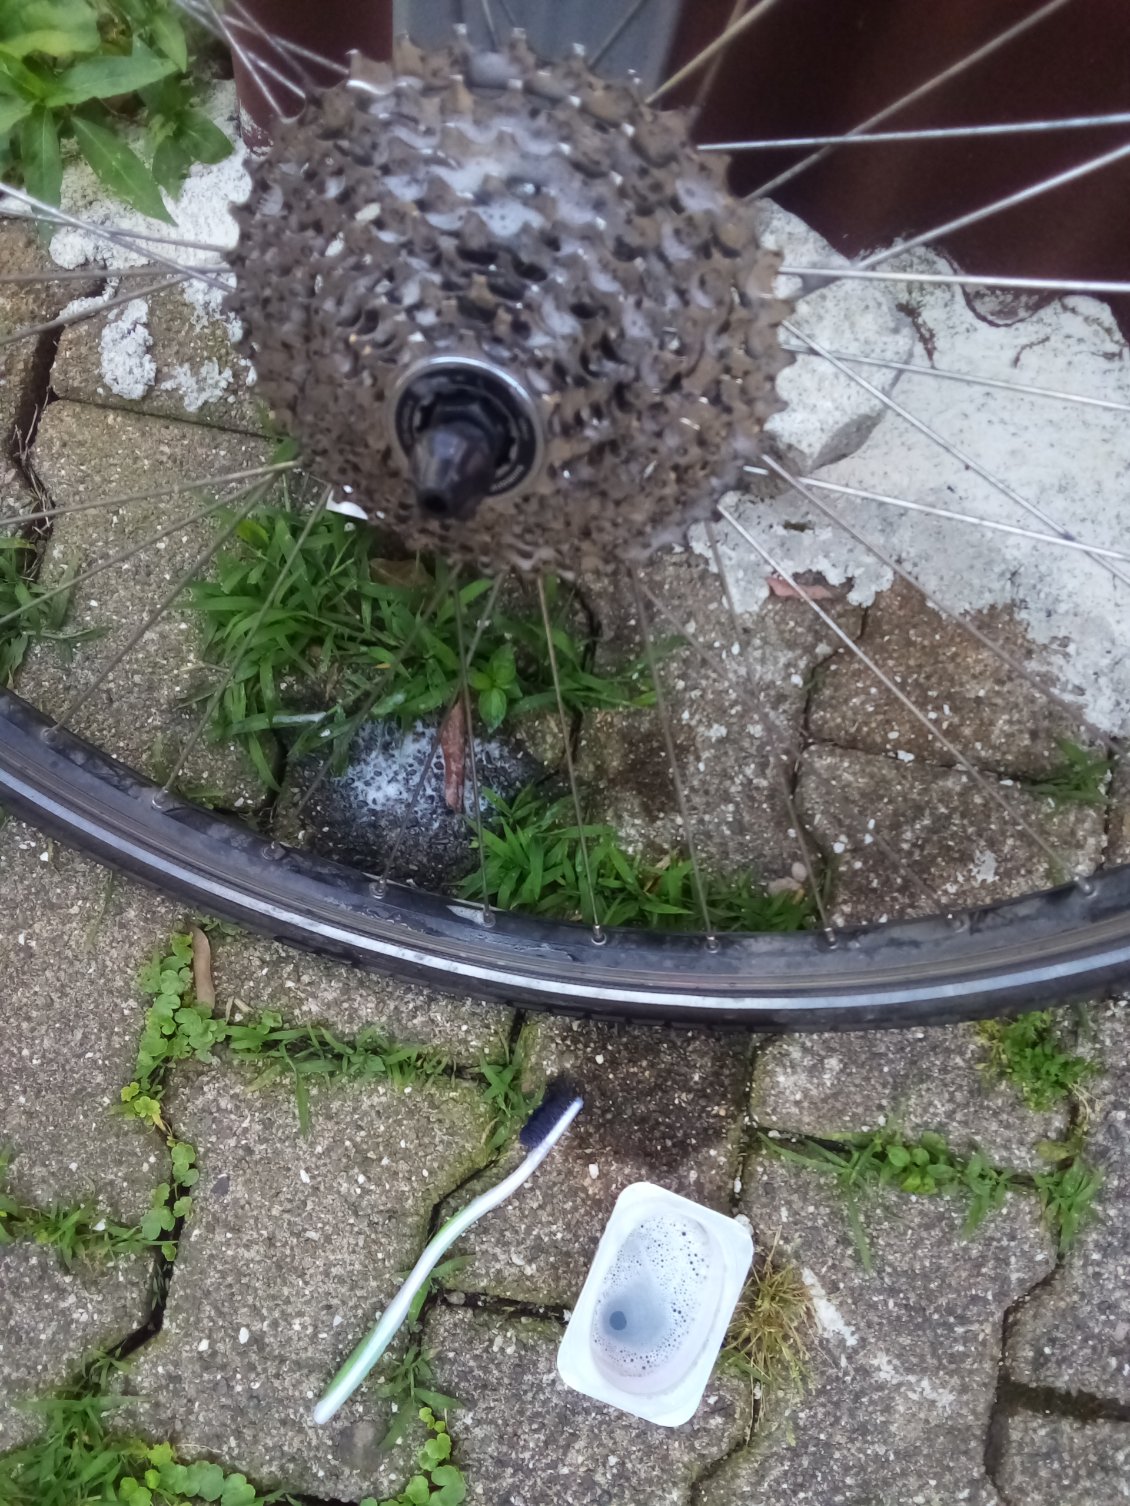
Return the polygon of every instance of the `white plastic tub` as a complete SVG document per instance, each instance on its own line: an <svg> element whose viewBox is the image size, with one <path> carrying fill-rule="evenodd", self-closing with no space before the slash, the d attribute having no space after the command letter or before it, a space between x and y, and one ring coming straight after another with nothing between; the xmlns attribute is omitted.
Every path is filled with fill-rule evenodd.
<svg viewBox="0 0 1130 1506"><path fill-rule="evenodd" d="M691 1418L700 1403L754 1255L749 1231L734 1220L653 1184L642 1182L626 1187L613 1209L558 1352L558 1371L565 1383L581 1393L658 1424L677 1427Z"/></svg>

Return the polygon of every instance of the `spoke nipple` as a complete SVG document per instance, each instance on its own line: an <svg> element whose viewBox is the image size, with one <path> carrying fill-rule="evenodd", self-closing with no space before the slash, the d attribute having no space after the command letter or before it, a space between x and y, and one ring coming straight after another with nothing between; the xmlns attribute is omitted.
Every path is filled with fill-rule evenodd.
<svg viewBox="0 0 1130 1506"><path fill-rule="evenodd" d="M484 928L489 929L493 929L495 924L495 919L494 912L487 903L482 907L481 922Z"/></svg>
<svg viewBox="0 0 1130 1506"><path fill-rule="evenodd" d="M42 729L40 736L43 742L49 746L57 746L61 741L61 733L62 729L57 725L52 725Z"/></svg>
<svg viewBox="0 0 1130 1506"><path fill-rule="evenodd" d="M154 808L161 811L168 811L177 803L175 795L167 788L161 788L152 795L151 803Z"/></svg>
<svg viewBox="0 0 1130 1506"><path fill-rule="evenodd" d="M966 927L967 919L965 915L957 912L948 912L945 917L946 924L952 931L957 932L963 931Z"/></svg>
<svg viewBox="0 0 1130 1506"><path fill-rule="evenodd" d="M712 953L717 953L720 949L720 945L718 937L713 933L707 933L705 937L705 945L707 950Z"/></svg>
<svg viewBox="0 0 1130 1506"><path fill-rule="evenodd" d="M287 849L280 841L271 841L265 850L265 856L273 861L277 861L283 858L286 854Z"/></svg>
<svg viewBox="0 0 1130 1506"><path fill-rule="evenodd" d="M1076 879L1076 886L1083 895L1088 898L1093 897L1096 892L1096 886L1090 877L1081 877Z"/></svg>
<svg viewBox="0 0 1130 1506"><path fill-rule="evenodd" d="M600 924L594 924L591 929L591 940L593 945L602 946L606 944L608 939L607 935L603 928Z"/></svg>
<svg viewBox="0 0 1130 1506"><path fill-rule="evenodd" d="M387 877L382 876L371 882L368 887L371 895L375 898L383 900L386 897L388 889L388 882Z"/></svg>
<svg viewBox="0 0 1130 1506"><path fill-rule="evenodd" d="M824 927L822 934L825 944L829 950L837 950L839 943L839 939L834 931L829 927Z"/></svg>

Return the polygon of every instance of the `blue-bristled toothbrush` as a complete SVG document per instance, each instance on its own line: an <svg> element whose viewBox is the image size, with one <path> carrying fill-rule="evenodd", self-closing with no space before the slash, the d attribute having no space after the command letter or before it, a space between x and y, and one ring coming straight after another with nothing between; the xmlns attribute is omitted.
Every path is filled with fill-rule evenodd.
<svg viewBox="0 0 1130 1506"><path fill-rule="evenodd" d="M416 1296L443 1255L478 1219L504 1201L529 1178L565 1133L583 1106L583 1098L559 1089L550 1093L520 1131L520 1140L527 1152L520 1164L495 1186L476 1197L440 1229L426 1247L408 1277L369 1335L353 1351L314 1408L313 1419L317 1425L328 1422L371 1372L404 1321Z"/></svg>

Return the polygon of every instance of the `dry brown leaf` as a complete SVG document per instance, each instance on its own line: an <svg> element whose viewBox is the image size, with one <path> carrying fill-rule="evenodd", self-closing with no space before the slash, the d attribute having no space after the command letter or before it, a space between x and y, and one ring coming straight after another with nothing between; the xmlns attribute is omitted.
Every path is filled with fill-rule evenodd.
<svg viewBox="0 0 1130 1506"><path fill-rule="evenodd" d="M811 584L793 583L774 573L767 576L767 583L771 594L780 598L794 599L823 600L834 599L835 593L830 587L820 584Z"/></svg>
<svg viewBox="0 0 1130 1506"><path fill-rule="evenodd" d="M456 702L447 715L441 728L440 745L444 761L444 796L448 808L461 813L464 808L464 795L466 740L466 729L463 703L461 699Z"/></svg>
<svg viewBox="0 0 1130 1506"><path fill-rule="evenodd" d="M216 995L212 971L212 957L209 939L203 930L194 925L190 927L192 943L192 963L194 992L197 1002L210 1008L215 1006Z"/></svg>

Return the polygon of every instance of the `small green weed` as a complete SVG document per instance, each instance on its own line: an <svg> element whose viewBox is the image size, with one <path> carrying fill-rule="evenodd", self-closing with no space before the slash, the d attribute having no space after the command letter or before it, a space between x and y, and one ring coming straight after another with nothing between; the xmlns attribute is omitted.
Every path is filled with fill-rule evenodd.
<svg viewBox="0 0 1130 1506"><path fill-rule="evenodd" d="M436 1417L430 1407L424 1405L417 1414L430 1434L417 1456L417 1472L398 1496L378 1502L375 1497L366 1497L359 1506L459 1506L466 1500L466 1481L458 1467L450 1463L452 1444L445 1420Z"/></svg>
<svg viewBox="0 0 1130 1506"><path fill-rule="evenodd" d="M6 1506L191 1506L203 1501L225 1506L297 1506L292 1497L280 1491L261 1495L241 1473L227 1473L218 1465L206 1462L181 1464L168 1442L155 1445L113 1434L107 1424L116 1400L78 1387L32 1405L43 1421L43 1432L29 1444L0 1456L0 1498Z"/></svg>
<svg viewBox="0 0 1130 1506"><path fill-rule="evenodd" d="M497 814L492 826L483 828L487 896L499 908L593 923L594 917L583 863L581 835L569 800L548 801L532 786L508 802L488 791L487 797ZM702 926L690 860L668 857L655 862L627 854L611 826L593 825L583 827L600 922L609 926L631 925L678 929ZM796 931L813 923L809 900L792 892L773 895L749 876L704 876L708 910L714 927L726 931ZM459 885L462 897L480 899L483 894L482 874L478 865Z"/></svg>
<svg viewBox="0 0 1130 1506"><path fill-rule="evenodd" d="M1096 1062L1071 1050L1068 1032L1062 1015L1052 1011L1036 1011L1008 1020L989 1020L980 1022L976 1029L988 1048L983 1070L989 1078L1011 1083L1030 1108L1041 1112L1071 1100L1099 1068Z"/></svg>
<svg viewBox="0 0 1130 1506"><path fill-rule="evenodd" d="M175 196L194 162L221 162L233 149L226 136L195 106L193 88L186 78L190 64L189 42L178 6L167 0L9 0L0 9L0 177L16 176L32 196L51 204L60 203L63 145L71 141L107 189L145 214L172 223L159 191L161 186ZM124 127L142 128L148 165L125 140Z"/></svg>
<svg viewBox="0 0 1130 1506"><path fill-rule="evenodd" d="M441 564L380 559L372 530L337 514L325 513L315 521L269 610L260 615L299 541L307 520L303 512L278 507L263 509L239 525L237 549L220 557L214 579L195 583L191 600L202 621L206 656L235 672L218 705L216 736L243 739L263 780L274 785L264 734L286 732L293 737L292 755L331 747L342 758L358 726L356 707L366 705L371 718L396 716L405 728L448 707L456 694L460 670L453 575ZM492 732L512 718L556 708L553 677L539 609L527 613L495 611L483 628L468 673L484 725ZM642 660L629 661L610 674L594 674L587 666L588 643L564 625L570 603L553 580L547 586L563 700L569 711L649 705L655 699ZM482 607L492 582L481 578L458 586L464 615ZM383 695L367 706L380 675L388 677Z"/></svg>
<svg viewBox="0 0 1130 1506"><path fill-rule="evenodd" d="M543 1090L527 1091L523 1086L526 1064L520 1051L514 1051L505 1062L493 1063L485 1058L480 1061L479 1070L485 1083L484 1096L494 1114L494 1122L487 1148L492 1152L499 1150L519 1132L540 1102Z"/></svg>
<svg viewBox="0 0 1130 1506"><path fill-rule="evenodd" d="M1032 793L1050 799L1057 805L1078 804L1096 806L1104 804L1112 761L1107 757L1088 750L1068 739L1059 739L1057 743L1062 759L1062 763L1043 779L1031 783L1028 787Z"/></svg>
<svg viewBox="0 0 1130 1506"><path fill-rule="evenodd" d="M352 1043L341 1040L324 1025L287 1027L279 1013L266 1010L236 1023L224 1019L196 998L193 977L191 935L180 933L172 936L167 953L156 955L139 973L139 987L154 1000L147 1011L136 1059L134 1080L120 1091L123 1110L168 1133L161 1108L166 1072L172 1063L191 1059L211 1064L219 1047L227 1048L235 1058L259 1066L256 1087L286 1076L293 1080L299 1123L306 1134L310 1126L309 1087L311 1080L387 1080L400 1087L450 1070L445 1058L421 1048L391 1043L375 1030L363 1030ZM175 1171L178 1141L169 1137L174 1157L174 1180L184 1186Z"/></svg>
<svg viewBox="0 0 1130 1506"><path fill-rule="evenodd" d="M122 1225L88 1206L68 1208L59 1204L45 1211L23 1203L9 1194L4 1185L10 1160L0 1153L0 1246L26 1240L52 1249L66 1270L72 1269L81 1262L99 1262L160 1249L169 1260L175 1258L176 1245L166 1237L186 1211L185 1200L170 1184L161 1184L152 1192L150 1207L138 1225Z"/></svg>
<svg viewBox="0 0 1130 1506"><path fill-rule="evenodd" d="M904 1141L894 1128L847 1138L832 1143L803 1139L788 1143L764 1134L759 1139L765 1150L792 1163L833 1175L844 1197L851 1231L861 1262L869 1272L872 1268L871 1248L861 1219L861 1199L868 1191L885 1187L921 1196L952 1194L967 1204L962 1234L971 1237L987 1216L1000 1208L1009 1192L1029 1190L1038 1194L1046 1221L1062 1252L1072 1245L1089 1214L1102 1177L1083 1162L1080 1144L1046 1146L1045 1155L1056 1164L1048 1171L1028 1174L992 1166L979 1150L963 1158L950 1149L941 1135L926 1132L915 1142Z"/></svg>
<svg viewBox="0 0 1130 1506"><path fill-rule="evenodd" d="M379 1446L383 1450L391 1450L403 1435L409 1423L422 1404L437 1412L456 1410L460 1404L457 1399L437 1391L431 1356L423 1347L421 1317L425 1304L435 1290L466 1265L468 1257L458 1256L445 1260L434 1268L414 1298L407 1314L403 1331L409 1339L404 1353L385 1373L377 1388L377 1394L392 1403L392 1418L388 1429Z"/></svg>
<svg viewBox="0 0 1130 1506"><path fill-rule="evenodd" d="M70 594L66 589L48 597L47 589L25 575L25 566L34 559L35 547L29 540L12 536L0 536L0 688L10 688L33 642L52 642L67 652L77 643L101 636L101 629L67 630L65 624ZM0 94L0 112L4 97Z"/></svg>
<svg viewBox="0 0 1130 1506"><path fill-rule="evenodd" d="M723 1365L760 1388L762 1394L793 1395L803 1390L808 1380L808 1356L815 1338L816 1324L810 1295L798 1270L777 1254L777 1241L757 1261L731 1320L722 1353Z"/></svg>

